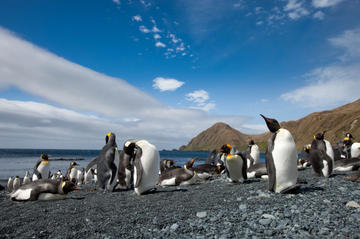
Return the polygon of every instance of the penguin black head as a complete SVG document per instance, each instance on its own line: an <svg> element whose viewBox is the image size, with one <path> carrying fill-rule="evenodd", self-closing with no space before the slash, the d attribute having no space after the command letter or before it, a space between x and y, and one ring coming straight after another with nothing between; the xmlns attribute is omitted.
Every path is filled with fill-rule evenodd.
<svg viewBox="0 0 360 239"><path fill-rule="evenodd" d="M309 144L304 146L304 150L305 152L309 152L311 148L311 145Z"/></svg>
<svg viewBox="0 0 360 239"><path fill-rule="evenodd" d="M193 165L195 161L195 159L193 159L185 163L184 168L188 169L192 168Z"/></svg>
<svg viewBox="0 0 360 239"><path fill-rule="evenodd" d="M71 162L70 166L73 167L77 165L80 165L75 162Z"/></svg>
<svg viewBox="0 0 360 239"><path fill-rule="evenodd" d="M48 160L48 154L44 153L46 154L41 154L40 158L43 160Z"/></svg>
<svg viewBox="0 0 360 239"><path fill-rule="evenodd" d="M62 182L62 189L65 195L66 194L70 192L75 190L79 190L79 188L72 182L66 181L68 182L63 181L65 182Z"/></svg>
<svg viewBox="0 0 360 239"><path fill-rule="evenodd" d="M254 143L255 145L254 140L251 139L248 144L250 145L254 145Z"/></svg>
<svg viewBox="0 0 360 239"><path fill-rule="evenodd" d="M350 139L354 139L354 138L351 133L346 133L345 137L348 137Z"/></svg>
<svg viewBox="0 0 360 239"><path fill-rule="evenodd" d="M280 125L276 119L274 119L268 118L261 114L259 115L262 117L263 117L266 123L268 128L270 131L271 132L275 133L277 131L281 128Z"/></svg>
<svg viewBox="0 0 360 239"><path fill-rule="evenodd" d="M324 140L324 136L326 131L322 132L320 132L315 135L314 138L314 139L319 140Z"/></svg>
<svg viewBox="0 0 360 239"><path fill-rule="evenodd" d="M106 135L105 140L106 144L115 145L115 134L111 132L110 132Z"/></svg>
<svg viewBox="0 0 360 239"><path fill-rule="evenodd" d="M136 146L134 142L132 142L128 145L125 144L123 148L126 154L130 155L134 155L135 153L135 148Z"/></svg>
<svg viewBox="0 0 360 239"><path fill-rule="evenodd" d="M226 154L230 154L231 150L231 148L232 148L230 144L225 144L220 148L219 152L226 153Z"/></svg>

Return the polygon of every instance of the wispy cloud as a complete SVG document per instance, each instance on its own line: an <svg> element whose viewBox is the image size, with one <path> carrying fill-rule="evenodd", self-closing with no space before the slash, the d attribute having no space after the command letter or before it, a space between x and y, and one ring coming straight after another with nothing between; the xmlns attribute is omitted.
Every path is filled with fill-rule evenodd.
<svg viewBox="0 0 360 239"><path fill-rule="evenodd" d="M249 118L242 116L225 116L209 115L202 110L174 108L167 106L123 80L105 75L66 60L17 37L4 29L0 27L0 88L5 89L9 87L13 87L42 99L43 103L0 99L0 144L4 147L92 148L100 148L103 144L103 135L110 130L117 134L119 143L128 138L144 138L149 140L159 147L169 148L178 146L185 143L195 135L218 121L226 122L239 129ZM204 102L203 107L212 108L211 102ZM198 99L205 97L198 95Z"/></svg>
<svg viewBox="0 0 360 239"><path fill-rule="evenodd" d="M324 8L334 6L344 1L345 0L313 0L312 3L312 5L316 8Z"/></svg>
<svg viewBox="0 0 360 239"><path fill-rule="evenodd" d="M332 38L329 39L330 43L337 47L342 48L344 49L345 53L342 57L343 60L346 60L350 58L355 58L360 57L360 28L355 29L343 31L345 32L339 36Z"/></svg>
<svg viewBox="0 0 360 239"><path fill-rule="evenodd" d="M165 44L159 41L158 40L155 44L156 47L160 47L164 48L167 46Z"/></svg>
<svg viewBox="0 0 360 239"><path fill-rule="evenodd" d="M180 87L184 84L184 82L169 78L158 77L153 80L154 84L153 83L153 88L158 89L161 91L174 91Z"/></svg>
<svg viewBox="0 0 360 239"><path fill-rule="evenodd" d="M187 94L186 97L187 100L190 101L198 103L202 103L201 104L208 100L210 98L208 92L204 90L198 90Z"/></svg>
<svg viewBox="0 0 360 239"><path fill-rule="evenodd" d="M143 25L141 25L140 27L139 25L139 30L144 33L150 33L150 30Z"/></svg>
<svg viewBox="0 0 360 239"><path fill-rule="evenodd" d="M288 2L286 6L284 7L284 11L288 11L288 15L291 19L296 20L300 18L309 14L309 11L303 6L303 2L301 2L297 0L288 0Z"/></svg>
<svg viewBox="0 0 360 239"><path fill-rule="evenodd" d="M141 22L142 21L142 17L140 15L136 15L132 17L132 20L137 22Z"/></svg>
<svg viewBox="0 0 360 239"><path fill-rule="evenodd" d="M346 30L344 33L337 37L329 39L330 43L334 46L343 48L346 54L343 58L347 60L346 65L340 64L338 63L330 66L322 67L316 69L306 76L308 84L298 89L289 92L282 95L282 99L295 103L299 103L304 106L311 107L319 107L334 106L358 99L359 98L360 80L360 64L359 60L360 54L360 29Z"/></svg>
<svg viewBox="0 0 360 239"><path fill-rule="evenodd" d="M322 20L324 19L325 15L322 11L317 11L317 12L313 14L313 18L317 19Z"/></svg>
<svg viewBox="0 0 360 239"><path fill-rule="evenodd" d="M121 5L121 4L120 0L112 0L115 4L120 5Z"/></svg>

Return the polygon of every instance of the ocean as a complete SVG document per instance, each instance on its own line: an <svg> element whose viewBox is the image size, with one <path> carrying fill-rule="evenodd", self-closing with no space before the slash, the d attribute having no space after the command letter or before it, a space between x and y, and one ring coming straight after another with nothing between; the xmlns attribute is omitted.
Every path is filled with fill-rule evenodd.
<svg viewBox="0 0 360 239"><path fill-rule="evenodd" d="M48 154L50 159L61 158L68 158L77 159L82 158L85 160L75 160L79 164L78 168L86 167L91 160L99 155L100 150L76 150L54 149L0 149L0 181L6 181L10 177L18 176L23 179L26 170L29 170L30 174L32 174L35 164L39 159L41 154L46 153ZM198 157L202 159L206 159L210 153L208 152L193 152L171 151L160 151L160 159L170 159L174 160L176 165L183 166L185 162L195 157ZM50 171L53 173L61 170L64 175L69 167L69 166L72 161L50 161ZM265 162L265 155L261 154L261 161ZM203 163L203 161L198 161L195 163Z"/></svg>

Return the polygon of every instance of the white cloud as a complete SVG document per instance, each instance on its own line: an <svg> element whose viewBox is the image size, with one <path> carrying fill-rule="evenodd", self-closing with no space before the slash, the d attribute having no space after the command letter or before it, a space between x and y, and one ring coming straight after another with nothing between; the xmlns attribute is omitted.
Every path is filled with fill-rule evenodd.
<svg viewBox="0 0 360 239"><path fill-rule="evenodd" d="M334 6L344 1L345 0L313 0L312 3L312 5L316 8L324 8Z"/></svg>
<svg viewBox="0 0 360 239"><path fill-rule="evenodd" d="M216 106L216 104L214 103L206 103L204 104L198 104L198 106L194 107L190 107L193 109L198 109L203 111L208 112L215 108Z"/></svg>
<svg viewBox="0 0 360 239"><path fill-rule="evenodd" d="M141 25L140 27L139 25L139 30L144 33L148 33L151 31L148 29L143 25Z"/></svg>
<svg viewBox="0 0 360 239"><path fill-rule="evenodd" d="M153 26L152 31L152 32L157 33L157 32L161 32L162 31L158 29L157 26Z"/></svg>
<svg viewBox="0 0 360 239"><path fill-rule="evenodd" d="M322 11L316 11L318 12L314 13L313 18L317 19L322 20L324 19L325 15Z"/></svg>
<svg viewBox="0 0 360 239"><path fill-rule="evenodd" d="M355 29L343 31L345 32L340 36L329 39L330 43L337 47L343 48L345 51L345 56L343 56L343 59L347 60L346 59L355 57L360 57L360 28Z"/></svg>
<svg viewBox="0 0 360 239"><path fill-rule="evenodd" d="M263 21L259 21L255 23L257 24L255 25L261 26L259 25L263 25Z"/></svg>
<svg viewBox="0 0 360 239"><path fill-rule="evenodd" d="M160 47L164 48L167 46L165 44L159 41L158 40L155 44L156 47Z"/></svg>
<svg viewBox="0 0 360 239"><path fill-rule="evenodd" d="M184 82L169 78L158 77L153 80L154 84L153 83L153 88L158 89L161 91L174 91L180 87L184 84Z"/></svg>
<svg viewBox="0 0 360 239"><path fill-rule="evenodd" d="M286 93L281 96L284 100L296 103L300 103L304 106L309 107L323 107L330 106L355 100L359 98L360 80L360 64L354 64L350 66L333 66L315 69L309 76L309 84L296 90Z"/></svg>
<svg viewBox="0 0 360 239"><path fill-rule="evenodd" d="M260 100L262 101L260 102L264 103L269 102L269 100L264 98Z"/></svg>
<svg viewBox="0 0 360 239"><path fill-rule="evenodd" d="M146 8L150 7L152 5L151 2L146 3L144 0L140 0L140 3Z"/></svg>
<svg viewBox="0 0 360 239"><path fill-rule="evenodd" d="M309 14L309 11L304 7L303 6L303 2L299 2L298 0L288 0L288 2L286 6L284 7L284 11L290 12L288 14L288 15L291 19L296 20L300 18Z"/></svg>
<svg viewBox="0 0 360 239"><path fill-rule="evenodd" d="M112 0L115 4L120 5L121 4L120 0Z"/></svg>
<svg viewBox="0 0 360 239"><path fill-rule="evenodd" d="M202 104L210 98L208 92L204 90L198 90L187 94L186 97L187 100L190 101Z"/></svg>
<svg viewBox="0 0 360 239"><path fill-rule="evenodd" d="M154 36L153 36L155 40L157 40L161 38L162 37L158 34L154 34Z"/></svg>
<svg viewBox="0 0 360 239"><path fill-rule="evenodd" d="M176 148L185 143L203 130L220 121L225 122L236 128L240 128L249 118L242 116L226 116L210 115L202 110L174 108L167 106L121 79L105 75L69 61L36 46L15 36L5 29L0 28L0 89L6 89L11 87L35 96L46 103L40 103L17 100L0 99L0 143L1 147L54 148L101 148L104 143L104 135L111 130L117 134L117 141L120 146L126 138L144 138L155 144L159 148ZM202 106L208 109L212 107L210 103L204 102ZM206 98L197 95L197 99Z"/></svg>
<svg viewBox="0 0 360 239"><path fill-rule="evenodd" d="M142 21L142 17L140 15L136 15L132 17L133 21L141 22Z"/></svg>

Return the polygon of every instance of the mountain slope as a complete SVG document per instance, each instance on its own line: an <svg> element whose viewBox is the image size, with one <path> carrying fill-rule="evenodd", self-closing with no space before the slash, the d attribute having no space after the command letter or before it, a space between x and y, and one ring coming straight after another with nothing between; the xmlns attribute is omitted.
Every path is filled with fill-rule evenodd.
<svg viewBox="0 0 360 239"><path fill-rule="evenodd" d="M313 136L318 132L326 130L326 139L333 143L342 139L346 132L351 132L356 141L360 141L360 99L356 101L334 109L332 110L312 113L305 117L295 121L282 122L280 123L282 127L287 129L292 133L299 152L304 145L312 142ZM180 150L189 151L194 151L203 150L210 151L214 149L218 149L223 144L228 143L242 150L246 149L247 143L250 139L254 139L262 151L265 151L267 139L269 138L269 133L267 133L256 135L250 135L244 134L224 123L219 122L215 124L208 129L202 132L191 140L188 145L180 147Z"/></svg>

